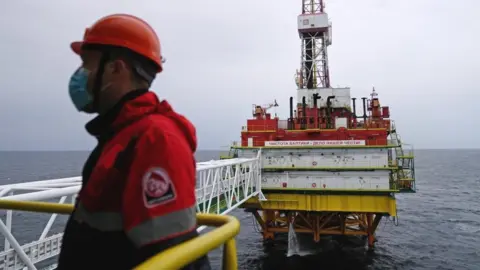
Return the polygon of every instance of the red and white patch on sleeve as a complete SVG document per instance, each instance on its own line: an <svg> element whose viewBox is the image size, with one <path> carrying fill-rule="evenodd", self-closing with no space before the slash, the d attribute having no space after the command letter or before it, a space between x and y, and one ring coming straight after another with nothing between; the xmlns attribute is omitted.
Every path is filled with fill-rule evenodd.
<svg viewBox="0 0 480 270"><path fill-rule="evenodd" d="M150 168L145 174L143 178L143 194L144 202L145 206L149 208L168 203L174 201L176 198L176 194L174 184L172 183L167 171L161 168Z"/></svg>

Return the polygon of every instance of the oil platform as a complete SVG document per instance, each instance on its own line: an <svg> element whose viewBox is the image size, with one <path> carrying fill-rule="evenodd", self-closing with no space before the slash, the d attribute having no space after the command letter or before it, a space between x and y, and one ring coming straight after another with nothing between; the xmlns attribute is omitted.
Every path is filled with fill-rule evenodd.
<svg viewBox="0 0 480 270"><path fill-rule="evenodd" d="M396 193L415 192L415 181L413 148L402 143L390 115L390 107L381 105L377 92L373 89L369 97L361 97L362 112L357 112L356 98L350 96L350 88L332 88L330 82L327 47L332 44L332 26L328 18L323 0L302 0L302 12L298 17L298 31L302 46L301 53L301 65L295 76L297 88L296 102L290 97L289 119L281 120L267 111L272 107L278 107L277 102L267 105L253 105L253 116L242 129L240 142L234 143L227 158L253 158L261 151L261 188L264 198L252 197L240 206L252 212L261 228L264 239L275 240L275 235L288 232L291 224L296 233L311 234L317 243L323 235L361 236L370 249L374 247L376 228L383 217L393 217L396 222Z"/></svg>

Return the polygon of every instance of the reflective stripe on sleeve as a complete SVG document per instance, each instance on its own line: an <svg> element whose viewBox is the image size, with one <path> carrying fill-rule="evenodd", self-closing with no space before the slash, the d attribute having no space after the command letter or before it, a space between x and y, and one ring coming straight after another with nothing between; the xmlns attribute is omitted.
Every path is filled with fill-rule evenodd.
<svg viewBox="0 0 480 270"><path fill-rule="evenodd" d="M123 231L123 221L121 213L117 212L88 212L80 201L73 215L73 217L76 221L81 223L84 222L93 228L97 229L101 231Z"/></svg>
<svg viewBox="0 0 480 270"><path fill-rule="evenodd" d="M195 206L188 208L150 219L134 227L127 232L127 234L133 243L138 247L157 241L191 231L196 227L196 213Z"/></svg>

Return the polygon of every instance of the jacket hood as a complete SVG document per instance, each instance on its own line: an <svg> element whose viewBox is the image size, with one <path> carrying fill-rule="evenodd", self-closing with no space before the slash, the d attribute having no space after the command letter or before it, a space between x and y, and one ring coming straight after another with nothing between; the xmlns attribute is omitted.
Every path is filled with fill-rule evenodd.
<svg viewBox="0 0 480 270"><path fill-rule="evenodd" d="M129 124L149 114L160 114L174 122L187 140L193 152L195 152L197 148L197 143L196 130L192 123L184 116L175 112L171 106L166 100L160 101L154 92L143 90L136 90L126 95L111 111L104 115L100 115L95 118L86 125L86 128L89 133L97 137L104 134L114 133Z"/></svg>
<svg viewBox="0 0 480 270"><path fill-rule="evenodd" d="M174 111L170 104L166 100L162 100L157 106L157 112L170 119L178 126L187 140L193 152L195 152L197 148L197 143L196 130L192 123L188 119L182 115Z"/></svg>

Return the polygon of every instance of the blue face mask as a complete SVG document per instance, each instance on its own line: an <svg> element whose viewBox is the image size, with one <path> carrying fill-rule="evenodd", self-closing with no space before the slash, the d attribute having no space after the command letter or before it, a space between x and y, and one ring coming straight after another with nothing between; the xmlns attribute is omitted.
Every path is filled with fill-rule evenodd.
<svg viewBox="0 0 480 270"><path fill-rule="evenodd" d="M81 66L75 73L71 76L69 84L69 94L72 101L74 105L78 111L83 111L93 101L92 96L88 93L87 88L87 83L90 72Z"/></svg>

